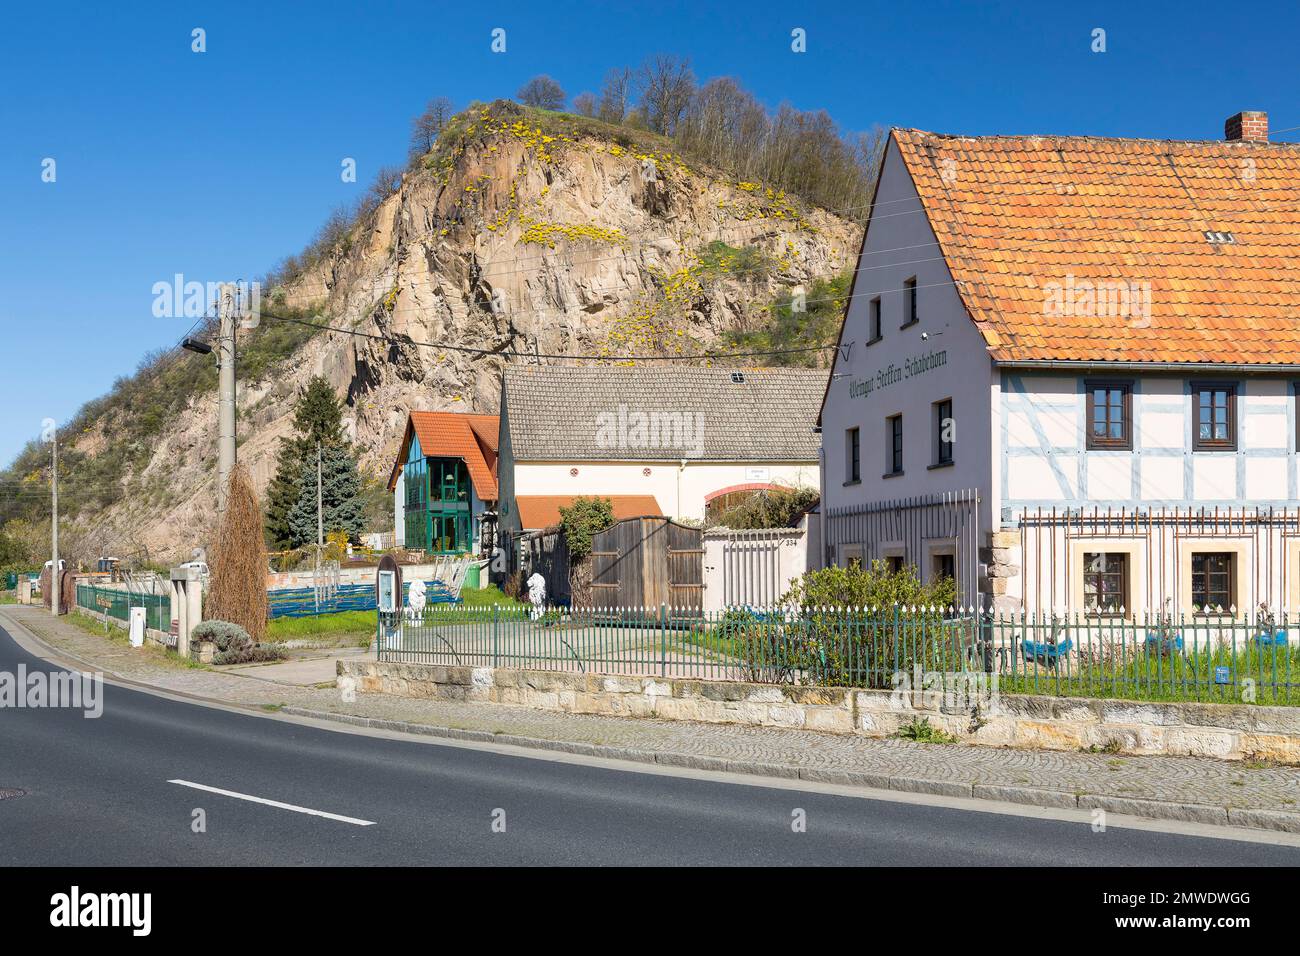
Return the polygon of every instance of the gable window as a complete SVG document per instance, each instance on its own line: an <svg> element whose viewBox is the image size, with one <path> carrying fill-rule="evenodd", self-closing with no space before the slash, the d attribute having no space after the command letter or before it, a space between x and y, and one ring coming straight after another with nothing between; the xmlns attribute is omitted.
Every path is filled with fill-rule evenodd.
<svg viewBox="0 0 1300 956"><path fill-rule="evenodd" d="M846 459L847 463L846 476L846 483L854 483L859 482L861 477L860 468L860 433L859 428L855 427L846 430Z"/></svg>
<svg viewBox="0 0 1300 956"><path fill-rule="evenodd" d="M1231 552L1193 552L1191 573L1192 603L1197 610L1228 609L1235 605L1234 584L1234 568L1235 554Z"/></svg>
<svg viewBox="0 0 1300 956"><path fill-rule="evenodd" d="M935 466L951 465L953 461L954 431L953 416L953 407L951 398L934 403L935 451Z"/></svg>
<svg viewBox="0 0 1300 956"><path fill-rule="evenodd" d="M1117 613L1128 606L1128 555L1124 553L1103 553L1084 553L1084 603L1086 611L1098 613Z"/></svg>
<svg viewBox="0 0 1300 956"><path fill-rule="evenodd" d="M868 345L882 339L882 323L881 298L877 296L869 300L868 312L869 332Z"/></svg>
<svg viewBox="0 0 1300 956"><path fill-rule="evenodd" d="M914 276L904 281L904 321L902 327L906 327L919 321L917 294L917 278Z"/></svg>
<svg viewBox="0 0 1300 956"><path fill-rule="evenodd" d="M1132 409L1131 384L1122 382L1088 382L1087 387L1087 449L1132 449Z"/></svg>
<svg viewBox="0 0 1300 956"><path fill-rule="evenodd" d="M1228 451L1236 450L1236 386L1232 384L1214 383L1195 383L1192 388L1194 423L1193 450Z"/></svg>
<svg viewBox="0 0 1300 956"><path fill-rule="evenodd" d="M901 475L903 471L903 447L902 414L887 418L887 428L886 432L888 437L887 454L887 467L886 476Z"/></svg>

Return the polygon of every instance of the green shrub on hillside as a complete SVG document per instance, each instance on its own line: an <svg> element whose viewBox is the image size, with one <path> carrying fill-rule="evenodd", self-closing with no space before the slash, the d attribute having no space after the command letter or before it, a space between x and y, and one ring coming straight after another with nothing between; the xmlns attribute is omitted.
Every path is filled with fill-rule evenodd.
<svg viewBox="0 0 1300 956"><path fill-rule="evenodd" d="M817 279L805 290L802 310L797 309L794 292L783 293L764 313L765 317L755 328L729 333L728 345L736 351L771 351L812 349L834 343L844 316L852 274L846 273L829 280ZM815 367L828 365L833 353L829 348L818 351L791 351L786 354L770 355L757 360L768 365Z"/></svg>

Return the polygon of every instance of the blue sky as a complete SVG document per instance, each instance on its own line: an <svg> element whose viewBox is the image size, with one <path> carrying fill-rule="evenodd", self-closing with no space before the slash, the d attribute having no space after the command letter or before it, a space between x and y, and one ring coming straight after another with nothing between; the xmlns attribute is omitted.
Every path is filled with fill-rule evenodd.
<svg viewBox="0 0 1300 956"><path fill-rule="evenodd" d="M306 243L330 209L359 196L378 166L404 161L409 120L432 95L448 95L458 105L510 95L530 76L549 72L571 94L598 89L604 70L662 51L691 56L698 78L733 74L771 106L785 99L803 109L826 108L846 131L893 125L962 133L1061 133L1198 139L1222 137L1222 120L1240 109L1266 109L1273 128L1300 127L1300 74L1295 68L1300 5L1194 3L889 3L474 3L262 3L9 4L0 34L0 463L8 463L48 416L65 422L82 402L103 393L151 348L173 344L190 323L152 316L153 284L179 274L204 281L257 276ZM807 53L791 53L790 33L797 26L807 31ZM340 162L356 158L358 183L341 182ZM491 30L506 29L507 53L490 52ZM207 52L191 52L191 30L206 30ZM1106 30L1106 53L1091 52L1093 29ZM40 180L46 157L57 161L55 183ZM1300 140L1300 129L1274 138Z"/></svg>

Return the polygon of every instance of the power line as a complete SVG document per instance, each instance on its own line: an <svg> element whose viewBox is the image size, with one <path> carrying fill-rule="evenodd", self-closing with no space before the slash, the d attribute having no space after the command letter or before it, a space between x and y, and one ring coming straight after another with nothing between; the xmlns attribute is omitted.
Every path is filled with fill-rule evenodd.
<svg viewBox="0 0 1300 956"><path fill-rule="evenodd" d="M833 344L790 349L719 353L700 353L663 356L657 355L576 355L529 352L523 357L568 360L605 361L676 361L729 359L819 352L838 347ZM415 346L487 356L508 357L513 353L506 351L506 346L494 349L489 349L407 340L278 315L262 311L261 317L391 344Z"/></svg>

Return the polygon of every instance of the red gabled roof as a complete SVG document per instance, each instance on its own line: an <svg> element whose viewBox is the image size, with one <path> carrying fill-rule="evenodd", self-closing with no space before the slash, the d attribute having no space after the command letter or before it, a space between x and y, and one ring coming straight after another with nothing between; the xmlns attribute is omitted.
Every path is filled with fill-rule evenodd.
<svg viewBox="0 0 1300 956"><path fill-rule="evenodd" d="M397 478L405 464L412 435L418 436L421 451L427 457L459 457L465 462L477 495L482 501L495 501L498 495L496 475L498 416L446 412L412 411L409 416L407 426L389 482L389 490L395 489Z"/></svg>
<svg viewBox="0 0 1300 956"><path fill-rule="evenodd" d="M949 136L897 128L891 132L956 285L994 360L1253 364L1263 366L1300 363L1300 145L1247 142L1175 142L1066 136ZM1087 296L1103 292L1121 303L1091 306Z"/></svg>

